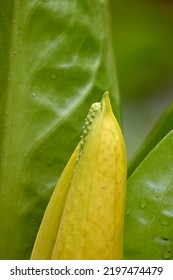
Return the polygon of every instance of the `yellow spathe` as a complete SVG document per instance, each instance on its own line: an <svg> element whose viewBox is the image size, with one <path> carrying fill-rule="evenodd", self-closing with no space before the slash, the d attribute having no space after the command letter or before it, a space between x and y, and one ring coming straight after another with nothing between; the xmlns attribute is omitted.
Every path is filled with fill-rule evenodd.
<svg viewBox="0 0 173 280"><path fill-rule="evenodd" d="M62 259L75 260L96 259L100 260L109 259L122 259L123 255L123 235L124 215L125 193L126 169L126 160L124 140L121 131L112 111L108 91L103 96L101 102L93 104L86 119L83 133L79 144L73 154L62 174L51 198L41 224L32 253L31 259Z"/></svg>

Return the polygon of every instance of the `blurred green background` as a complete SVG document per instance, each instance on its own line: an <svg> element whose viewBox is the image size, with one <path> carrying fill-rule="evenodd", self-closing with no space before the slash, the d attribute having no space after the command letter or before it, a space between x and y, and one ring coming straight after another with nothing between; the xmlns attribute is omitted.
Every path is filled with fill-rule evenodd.
<svg viewBox="0 0 173 280"><path fill-rule="evenodd" d="M122 114L123 127L127 150L128 161L130 161L140 145L141 145L149 132L157 120L168 105L173 99L173 61L172 57L173 51L173 1L165 0L122 0L120 1L110 0L112 31L113 42L115 54L117 73L119 84L119 88L121 96Z"/></svg>

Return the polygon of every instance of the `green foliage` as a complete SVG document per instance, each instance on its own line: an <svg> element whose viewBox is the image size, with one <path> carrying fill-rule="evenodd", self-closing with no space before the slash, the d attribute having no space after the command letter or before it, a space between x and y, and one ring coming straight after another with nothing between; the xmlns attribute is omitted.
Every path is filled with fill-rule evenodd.
<svg viewBox="0 0 173 280"><path fill-rule="evenodd" d="M124 257L128 259L173 259L173 233L172 229L173 221L173 145L173 130L170 133L166 135L137 168L128 181L127 186L127 193L126 210L125 223L124 246Z"/></svg>
<svg viewBox="0 0 173 280"><path fill-rule="evenodd" d="M0 259L28 259L45 209L57 181L63 169L79 139L88 109L92 103L99 100L105 90L109 90L114 113L120 123L119 101L110 28L110 14L107 1L96 0L92 1L87 0L75 1L1 0L0 13L0 170ZM132 161L129 165L128 173L124 244L125 259L173 259L173 237L171 229L173 222L173 191L172 186L173 152L173 106L172 103L160 119ZM116 29L113 37L114 45L117 55L118 75L124 100L134 100L137 96L145 94L166 84L170 79L173 69L173 65L170 56L172 52L172 17L167 17L168 10L165 5L165 15L160 23L159 14L163 7L162 1L140 1L140 6L136 5L136 1L128 0L129 8L125 7L127 1L115 1L111 1L113 24ZM138 59L142 53L142 64L138 65ZM124 20L128 18L128 12L131 16L129 23ZM147 19L147 23L144 27L142 19ZM138 28L137 22L140 22L142 29ZM138 13L139 6L143 14ZM114 14L115 9L121 13ZM164 55L160 57L160 49Z"/></svg>
<svg viewBox="0 0 173 280"><path fill-rule="evenodd" d="M98 0L92 2L88 0L78 1L46 1L28 0L20 1L2 0L0 8L0 81L0 140L1 144L0 173L0 259L25 259L29 258L38 228L47 203L60 174L78 141L82 128L83 121L91 104L99 99L105 90L110 90L115 114L119 118L117 83L114 79L115 75L114 62L109 33L109 22L107 4Z"/></svg>

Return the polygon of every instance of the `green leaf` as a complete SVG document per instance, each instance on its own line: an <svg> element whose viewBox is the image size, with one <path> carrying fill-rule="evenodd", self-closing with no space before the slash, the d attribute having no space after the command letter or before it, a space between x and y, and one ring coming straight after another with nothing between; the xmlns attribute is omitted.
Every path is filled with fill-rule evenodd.
<svg viewBox="0 0 173 280"><path fill-rule="evenodd" d="M25 259L29 258L33 244L41 219L50 196L59 176L78 141L83 121L90 106L93 102L99 100L105 90L110 90L115 115L119 120L119 103L113 56L109 26L109 15L107 2L96 0L92 2L88 0L78 1L63 1L59 0L53 1L23 0L2 0L0 7L0 101L0 179L0 259Z"/></svg>
<svg viewBox="0 0 173 280"><path fill-rule="evenodd" d="M131 162L128 167L128 176L130 176L134 171L137 167L147 155L165 135L173 129L173 102L172 102L165 111L157 122L156 124L149 135L148 136L143 144L140 148L135 156Z"/></svg>
<svg viewBox="0 0 173 280"><path fill-rule="evenodd" d="M125 259L173 259L173 233L172 229L173 221L173 131L171 131L165 137L151 152L135 171L129 179L127 185L127 191L126 212L125 221L124 244L124 255Z"/></svg>

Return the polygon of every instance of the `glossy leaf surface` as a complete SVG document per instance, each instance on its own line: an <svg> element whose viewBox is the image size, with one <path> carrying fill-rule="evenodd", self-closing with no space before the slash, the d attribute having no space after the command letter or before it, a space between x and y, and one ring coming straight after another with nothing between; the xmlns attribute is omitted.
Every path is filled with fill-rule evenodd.
<svg viewBox="0 0 173 280"><path fill-rule="evenodd" d="M94 100L99 100L105 90L109 90L111 94L111 99L116 117L119 118L117 85L115 78L114 60L112 53L109 28L109 16L107 2L96 0L92 2L88 0L78 1L38 1L2 0L0 7L0 98L0 142L1 146L0 165L0 259L25 259L29 258L35 237L46 205L59 176L78 141L82 123L88 109Z"/></svg>
<svg viewBox="0 0 173 280"><path fill-rule="evenodd" d="M139 166L128 180L127 187L126 216L125 216L124 257L126 259L173 259L173 179L173 131L171 131L151 152Z"/></svg>

